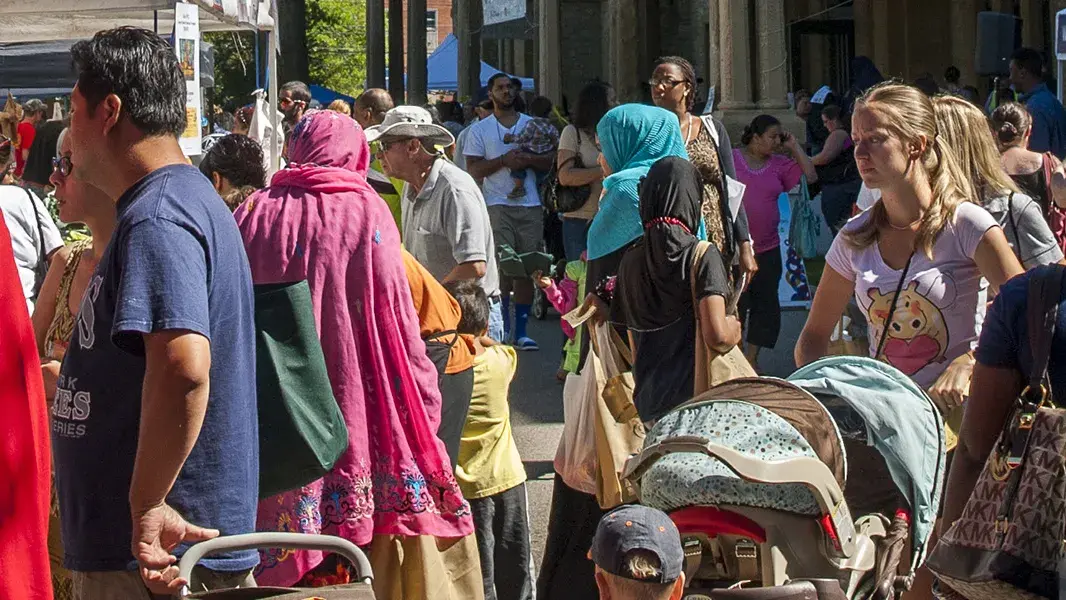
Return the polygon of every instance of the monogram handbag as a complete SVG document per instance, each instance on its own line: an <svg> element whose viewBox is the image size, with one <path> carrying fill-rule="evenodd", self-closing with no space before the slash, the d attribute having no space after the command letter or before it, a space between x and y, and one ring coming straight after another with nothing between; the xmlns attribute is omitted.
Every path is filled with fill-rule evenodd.
<svg viewBox="0 0 1066 600"><path fill-rule="evenodd" d="M551 168L544 180L541 191L542 204L550 213L567 213L579 210L588 200L591 194L591 185L573 187L562 185L558 179L559 164L557 160L552 163ZM586 168L580 156L581 134L577 129L578 141L578 150L573 157L564 162L564 165L571 163L573 168Z"/></svg>
<svg viewBox="0 0 1066 600"><path fill-rule="evenodd" d="M970 600L1000 600L1010 598L1058 598L1066 528L1066 411L1054 405L1048 377L1048 365L1061 294L1064 266L1054 265L1033 273L1029 284L1027 320L1033 363L1027 386L1014 402L1014 410L1006 422L1000 438L990 455L961 516L941 539L927 562L930 569L947 587Z"/></svg>

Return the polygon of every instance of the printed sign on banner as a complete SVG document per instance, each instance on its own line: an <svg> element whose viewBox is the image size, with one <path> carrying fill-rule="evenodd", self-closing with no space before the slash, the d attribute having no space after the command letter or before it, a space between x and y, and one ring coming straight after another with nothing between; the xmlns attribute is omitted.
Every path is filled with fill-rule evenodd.
<svg viewBox="0 0 1066 600"><path fill-rule="evenodd" d="M1056 13L1055 24L1055 32L1056 36L1055 49L1058 61L1066 60L1066 10Z"/></svg>
<svg viewBox="0 0 1066 600"><path fill-rule="evenodd" d="M526 0L492 0L483 2L483 24L486 26L518 19L526 17Z"/></svg>
<svg viewBox="0 0 1066 600"><path fill-rule="evenodd" d="M201 154L201 114L199 46L200 42L199 25L199 8L196 4L178 3L175 6L175 29L174 33L175 49L186 83L186 127L179 139L183 152L188 156Z"/></svg>
<svg viewBox="0 0 1066 600"><path fill-rule="evenodd" d="M809 309L812 298L803 260L792 248L789 242L791 219L791 206L789 194L780 194L779 202L780 221L779 225L780 249L783 267L778 289L780 304L782 308L805 308Z"/></svg>

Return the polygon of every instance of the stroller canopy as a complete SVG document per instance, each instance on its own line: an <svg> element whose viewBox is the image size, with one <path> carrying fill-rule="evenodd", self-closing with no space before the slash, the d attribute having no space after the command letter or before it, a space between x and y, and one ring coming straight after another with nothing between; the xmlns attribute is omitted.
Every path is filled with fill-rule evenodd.
<svg viewBox="0 0 1066 600"><path fill-rule="evenodd" d="M822 359L797 370L788 380L817 397L834 397L846 402L865 422L868 441L883 457L894 482L910 503L912 512L915 563L920 564L935 522L945 470L945 443L943 423L940 413L926 393L901 372L882 362L863 357L839 356Z"/></svg>

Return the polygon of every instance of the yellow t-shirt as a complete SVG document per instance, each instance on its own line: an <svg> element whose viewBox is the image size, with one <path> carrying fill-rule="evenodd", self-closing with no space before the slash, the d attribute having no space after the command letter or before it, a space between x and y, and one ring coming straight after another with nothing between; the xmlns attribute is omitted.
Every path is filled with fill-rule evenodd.
<svg viewBox="0 0 1066 600"><path fill-rule="evenodd" d="M462 493L468 499L478 499L501 493L524 482L526 475L512 432L508 397L509 387L516 370L517 360L516 352L512 347L500 345L486 348L484 352L474 358L474 384L468 416L462 435L455 475Z"/></svg>

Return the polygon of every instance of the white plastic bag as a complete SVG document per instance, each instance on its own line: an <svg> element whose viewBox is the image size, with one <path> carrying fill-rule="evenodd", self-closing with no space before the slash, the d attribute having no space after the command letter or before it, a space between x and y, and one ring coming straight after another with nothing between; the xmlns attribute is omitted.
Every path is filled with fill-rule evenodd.
<svg viewBox="0 0 1066 600"><path fill-rule="evenodd" d="M595 440L595 419L596 403L605 381L600 363L594 352L590 351L580 375L569 374L564 385L563 397L564 405L564 428L554 461L555 470L567 485L575 490L594 496L597 491L596 473L597 463Z"/></svg>

